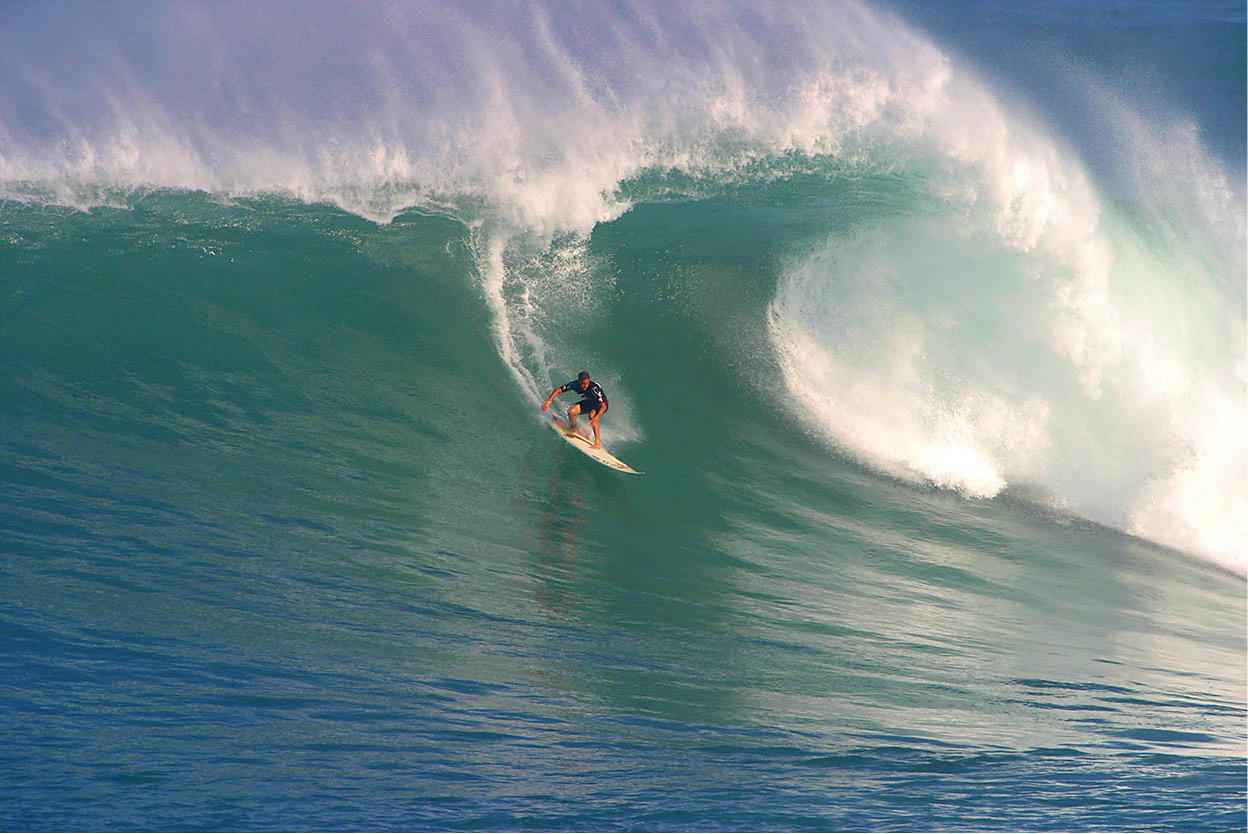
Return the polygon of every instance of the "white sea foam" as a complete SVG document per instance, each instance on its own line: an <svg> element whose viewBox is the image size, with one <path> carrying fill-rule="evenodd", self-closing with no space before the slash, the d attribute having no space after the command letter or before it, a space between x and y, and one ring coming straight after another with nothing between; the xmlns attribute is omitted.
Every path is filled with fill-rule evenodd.
<svg viewBox="0 0 1248 834"><path fill-rule="evenodd" d="M943 206L918 222L837 235L818 250L789 264L771 309L772 336L793 391L820 392L811 411L814 427L841 447L889 471L981 496L993 496L1011 483L1039 489L1081 514L1244 571L1248 554L1248 433L1245 428L1243 217L1215 162L1193 145L1190 131L1148 131L1140 119L1118 115L1136 148L1144 148L1139 175L1155 167L1159 177L1138 186L1143 207L1128 218L1106 207L1078 160L1031 117L1008 108L971 77L956 77L926 105L926 132L917 143L949 163L931 178ZM983 281L974 297L958 293L956 270L979 270ZM987 313L1004 323L986 338L974 324ZM1175 159L1182 176L1162 175L1161 158Z"/></svg>

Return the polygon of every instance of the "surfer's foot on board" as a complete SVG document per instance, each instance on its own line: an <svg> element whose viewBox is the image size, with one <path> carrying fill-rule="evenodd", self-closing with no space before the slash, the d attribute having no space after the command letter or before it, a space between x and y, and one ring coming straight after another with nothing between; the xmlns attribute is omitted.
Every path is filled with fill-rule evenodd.
<svg viewBox="0 0 1248 834"><path fill-rule="evenodd" d="M558 418L553 416L551 421L563 431L575 433L580 437L588 442L590 439L578 431L574 425L570 426Z"/></svg>

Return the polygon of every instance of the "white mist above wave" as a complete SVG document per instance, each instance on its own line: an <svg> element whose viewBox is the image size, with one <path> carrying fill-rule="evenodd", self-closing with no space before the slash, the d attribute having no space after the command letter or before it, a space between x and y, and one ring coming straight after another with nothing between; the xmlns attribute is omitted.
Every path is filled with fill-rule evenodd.
<svg viewBox="0 0 1248 834"><path fill-rule="evenodd" d="M6 197L49 196L85 206L118 189L181 188L228 194L277 193L336 204L383 221L411 205L484 206L493 222L541 237L581 232L628 209L618 197L619 184L646 170L729 172L759 157L794 151L841 154L866 131L889 140L914 129L924 117L923 104L947 80L948 64L932 46L858 4L757 4L746 8L643 2L621 5L532 2L483 7L427 2L317 7L229 3L164 5L14 4L0 54L6 85L0 91L0 177Z"/></svg>
<svg viewBox="0 0 1248 834"><path fill-rule="evenodd" d="M766 323L794 393L808 403L812 429L883 469L985 497L1018 483L1041 489L1076 512L1244 570L1248 536L1242 199L1187 131L1156 129L1125 104L1107 102L1106 118L1138 165L1140 204L1127 213L1107 206L1075 155L1047 131L1039 116L996 99L985 84L899 21L858 3L670 4L523 3L487 6L426 2L364 5L9 4L0 50L0 197L91 206L135 189L178 188L228 195L276 194L337 205L383 222L410 205L449 211L469 223L501 358L529 397L538 398L571 360L548 319L585 235L630 208L620 186L649 171L679 171L723 182L761 167L783 177L789 156L831 157L848 166L921 173L935 209L928 215L853 230L792 258ZM586 356L608 369L625 359Z"/></svg>

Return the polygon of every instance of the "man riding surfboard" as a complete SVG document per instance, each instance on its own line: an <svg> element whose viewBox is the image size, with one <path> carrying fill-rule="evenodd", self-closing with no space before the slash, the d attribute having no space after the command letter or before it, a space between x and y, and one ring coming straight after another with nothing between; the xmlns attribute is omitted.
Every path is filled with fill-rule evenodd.
<svg viewBox="0 0 1248 834"><path fill-rule="evenodd" d="M541 408L543 412L547 411L556 397L565 392L572 391L581 395L582 399L567 410L570 431L576 431L577 417L581 414L588 414L594 435L593 449L601 449L599 419L609 406L605 393L599 384L592 381L588 372L582 370L577 379L554 389Z"/></svg>

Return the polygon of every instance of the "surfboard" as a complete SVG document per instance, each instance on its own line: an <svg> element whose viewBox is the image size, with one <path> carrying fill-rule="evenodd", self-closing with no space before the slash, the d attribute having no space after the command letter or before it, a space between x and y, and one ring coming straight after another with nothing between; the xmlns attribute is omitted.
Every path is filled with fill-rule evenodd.
<svg viewBox="0 0 1248 834"><path fill-rule="evenodd" d="M568 426L557 418L552 418L551 427L568 443L596 461L615 470L631 474L645 474L632 468L608 452L604 448L594 449L592 440L576 431L571 430Z"/></svg>

